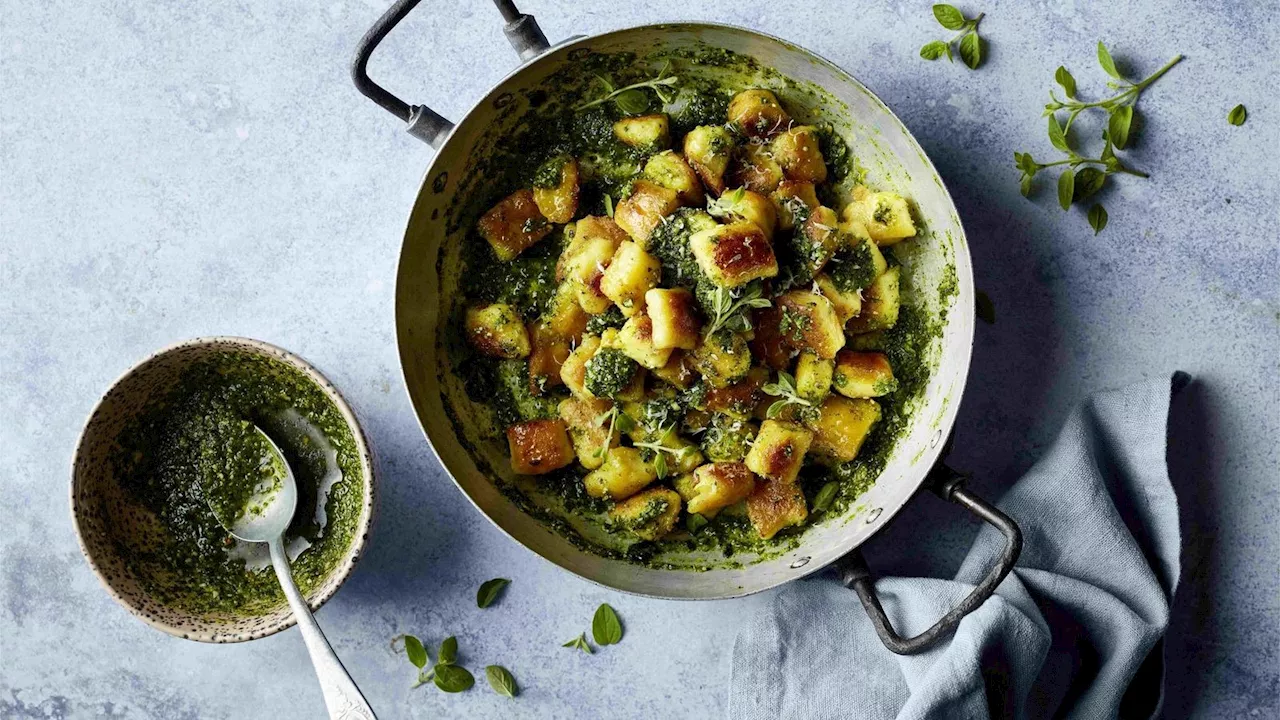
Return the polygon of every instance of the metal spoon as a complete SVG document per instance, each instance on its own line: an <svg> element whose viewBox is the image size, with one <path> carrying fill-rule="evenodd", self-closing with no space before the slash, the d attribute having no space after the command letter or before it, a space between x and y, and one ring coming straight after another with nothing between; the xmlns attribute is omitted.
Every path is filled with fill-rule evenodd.
<svg viewBox="0 0 1280 720"><path fill-rule="evenodd" d="M222 516L214 503L210 505L219 521L231 535L243 541L268 544L271 561L279 582L292 610L316 671L331 720L377 720L374 713L328 643L292 578L289 561L284 547L283 536L295 513L297 502L297 487L293 473L279 448L268 435L255 425L254 429L269 447L281 481L266 492L257 494L248 502L253 511L241 513L236 519Z"/></svg>

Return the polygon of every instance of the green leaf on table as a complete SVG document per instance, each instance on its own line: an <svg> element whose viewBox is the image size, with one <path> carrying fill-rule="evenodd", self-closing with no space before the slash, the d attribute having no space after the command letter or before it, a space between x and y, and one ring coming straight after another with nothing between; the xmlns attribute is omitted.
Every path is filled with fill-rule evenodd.
<svg viewBox="0 0 1280 720"><path fill-rule="evenodd" d="M1118 70L1116 66L1113 58L1103 42L1099 41L1097 47L1097 56L1099 64L1106 73L1116 79L1122 80L1124 79Z"/></svg>
<svg viewBox="0 0 1280 720"><path fill-rule="evenodd" d="M958 31L965 27L966 23L966 19L959 9L949 4L934 4L932 8L933 13L940 25L947 29Z"/></svg>
<svg viewBox="0 0 1280 720"><path fill-rule="evenodd" d="M617 614L611 606L606 603L599 606L593 618L592 625L592 635L597 644L602 646L619 643L623 636L623 628Z"/></svg>
<svg viewBox="0 0 1280 720"><path fill-rule="evenodd" d="M1090 209L1087 216L1089 224L1094 230L1096 235L1102 231L1107 225L1108 217L1106 210L1101 204L1094 204Z"/></svg>
<svg viewBox="0 0 1280 720"><path fill-rule="evenodd" d="M456 662L458 646L457 640L455 636L450 636L443 641L437 657L437 665L452 665Z"/></svg>
<svg viewBox="0 0 1280 720"><path fill-rule="evenodd" d="M406 654L411 663L420 669L425 667L428 662L428 655L420 639L412 635L404 635L404 646Z"/></svg>
<svg viewBox="0 0 1280 720"><path fill-rule="evenodd" d="M839 486L838 482L832 481L823 485L816 496L813 502L813 509L816 511L825 511L830 507L838 492Z"/></svg>
<svg viewBox="0 0 1280 720"><path fill-rule="evenodd" d="M1059 66L1055 74L1055 79L1062 87L1067 97L1075 99L1077 89L1076 82L1072 74L1063 66Z"/></svg>
<svg viewBox="0 0 1280 720"><path fill-rule="evenodd" d="M1241 126L1247 121L1247 110L1243 104L1238 104L1228 113L1228 122L1234 126Z"/></svg>
<svg viewBox="0 0 1280 720"><path fill-rule="evenodd" d="M1078 202L1084 200L1100 191L1106 182L1107 174L1093 167L1083 167L1075 172L1073 201Z"/></svg>
<svg viewBox="0 0 1280 720"><path fill-rule="evenodd" d="M498 598L511 581L504 578L496 578L484 582L480 587L477 593L477 606L482 609L491 606Z"/></svg>
<svg viewBox="0 0 1280 720"><path fill-rule="evenodd" d="M452 693L462 692L474 686L474 677L467 669L456 665L437 664L434 669L434 683L441 691Z"/></svg>
<svg viewBox="0 0 1280 720"><path fill-rule="evenodd" d="M920 56L924 59L932 61L939 58L948 52L949 48L948 44L942 41L933 41L924 45L920 51Z"/></svg>
<svg viewBox="0 0 1280 720"><path fill-rule="evenodd" d="M1064 211L1069 209L1073 200L1074 192L1074 173L1069 170L1065 170L1060 174L1058 182L1058 196L1059 202Z"/></svg>
<svg viewBox="0 0 1280 720"><path fill-rule="evenodd" d="M982 61L982 42L978 35L975 31L971 31L962 37L959 44L959 51L962 59L967 66L971 69L977 69Z"/></svg>
<svg viewBox="0 0 1280 720"><path fill-rule="evenodd" d="M983 291L977 290L975 296L975 313L978 318L989 324L994 324L996 319L994 304L988 295Z"/></svg>
<svg viewBox="0 0 1280 720"><path fill-rule="evenodd" d="M511 673L502 666L494 665L490 665L486 667L486 677L492 689L498 694L510 698L514 698L518 693L518 688L515 680Z"/></svg>
<svg viewBox="0 0 1280 720"><path fill-rule="evenodd" d="M593 654L593 651L587 641L585 632L580 635L580 636L562 644L562 647L578 649L588 654Z"/></svg>
<svg viewBox="0 0 1280 720"><path fill-rule="evenodd" d="M1020 192L1023 197L1029 197L1032 187L1033 175L1024 175L1021 180L1020 187Z"/></svg>
<svg viewBox="0 0 1280 720"><path fill-rule="evenodd" d="M1108 135L1116 148L1122 149L1126 147L1133 118L1134 110L1132 106L1125 105L1116 108L1111 112L1108 124Z"/></svg>
<svg viewBox="0 0 1280 720"><path fill-rule="evenodd" d="M1070 151L1064 129L1053 112L1048 115L1048 135L1050 140L1054 147L1064 152Z"/></svg>

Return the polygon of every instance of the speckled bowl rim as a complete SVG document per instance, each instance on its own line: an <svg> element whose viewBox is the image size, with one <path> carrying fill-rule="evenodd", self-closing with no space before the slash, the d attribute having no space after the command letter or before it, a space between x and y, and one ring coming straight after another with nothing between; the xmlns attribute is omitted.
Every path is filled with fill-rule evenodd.
<svg viewBox="0 0 1280 720"><path fill-rule="evenodd" d="M143 613L134 603L119 592L107 579L92 556L84 538L80 520L81 508L76 498L76 488L79 480L76 469L85 446L89 427L105 403L122 383L146 365L167 354L192 347L217 347L232 343L253 348L254 352L284 361L304 373L337 407L355 440L365 481L361 514L355 530L356 536L343 558L329 576L337 580L328 591L309 601L310 610L317 611L344 585L366 550L374 522L377 492L376 467L369 442L359 421L350 405L332 382L314 366L300 356L271 343L246 337L217 335L197 337L171 344L153 352L131 366L114 380L89 412L79 434L71 462L70 505L73 526L81 554L111 597L133 615L155 628L175 637L202 642L222 644L244 642L269 636L294 626L297 620L291 614L281 621L254 632L227 633L200 631L180 628Z"/></svg>

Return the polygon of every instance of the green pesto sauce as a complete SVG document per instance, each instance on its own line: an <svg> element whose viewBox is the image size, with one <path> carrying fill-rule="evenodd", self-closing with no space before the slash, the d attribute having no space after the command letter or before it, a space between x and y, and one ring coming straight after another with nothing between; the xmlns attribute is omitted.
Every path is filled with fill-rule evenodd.
<svg viewBox="0 0 1280 720"><path fill-rule="evenodd" d="M293 576L305 594L323 582L351 546L362 505L363 482L357 445L338 408L300 371L276 359L248 353L226 352L193 363L173 387L123 428L111 460L114 473L131 505L130 522L119 525L116 540L123 558L145 589L160 602L185 611L208 615L251 616L285 603L271 568L247 569L241 546L222 528L210 507L211 502L230 517L261 509L246 503L257 490L278 482L280 470L267 456L266 445L249 423L260 426L277 444L294 473L298 491L298 510L286 534L286 544L299 537L312 544L292 563ZM308 426L331 445L341 477L330 487L322 487L332 471L328 449L308 432Z"/></svg>
<svg viewBox="0 0 1280 720"><path fill-rule="evenodd" d="M529 322L543 314L555 286L554 264L566 242L560 229L509 263L500 262L474 228L477 217L516 188L552 185L566 156L578 157L581 166L579 216L607 214L605 209L628 194L649 153L620 144L613 135L612 124L626 114L611 101L578 111L577 106L605 94L595 75L606 76L615 87L650 79L667 59L681 80L675 99L664 107L651 92L643 92L645 107L627 107L632 115L663 111L669 115L673 149L681 148L684 134L698 125L723 125L729 99L743 88L763 86L774 88L786 105L788 97L817 98L821 104L835 103L820 90L794 82L750 58L720 48L681 48L639 61L632 53L590 53L548 77L544 86L557 88L553 94L538 89L527 94L527 113L512 133L491 146L466 174L487 179L483 185L466 186L451 214L450 231L465 234L460 281L463 301L454 307L444 336L454 375L461 379L469 399L492 412L494 441L511 422L554 416L554 405L566 396L561 389L543 399L531 395L521 361L497 361L477 355L461 337L461 308L467 301L507 302L519 307ZM800 477L810 505L822 486L835 479L840 489L826 512L814 512L806 525L785 529L766 542L759 537L740 507L728 508L694 533L679 528L657 542L630 540L616 530L604 541L599 532L608 528L611 502L587 496L581 479L588 473L576 463L549 474L507 483L479 452L472 453L480 470L496 480L504 496L578 547L594 554L653 567L692 570L739 567L777 556L799 547L802 534L815 523L841 516L877 480L920 399L934 365L929 348L943 322L905 298L896 327L861 338L862 348L886 351L898 381L897 389L880 399L883 418L867 439L857 459L833 469L807 463ZM708 218L696 209L681 208L651 234L647 249L662 262L661 286L692 288L701 306L705 278L688 248L688 238ZM815 121L830 179L816 189L824 205L838 209L843 203L837 188L864 181L866 171L830 122ZM714 425L701 437L686 435L725 458L740 459L751 440L750 432L730 433ZM840 282L853 290L870 284L870 259L849 255ZM621 325L621 313L611 312L589 320L589 333ZM696 403L699 385L677 397L684 404ZM446 404L446 412L458 424L458 410ZM789 238L781 236L774 242L785 249ZM681 72L694 65L699 73Z"/></svg>

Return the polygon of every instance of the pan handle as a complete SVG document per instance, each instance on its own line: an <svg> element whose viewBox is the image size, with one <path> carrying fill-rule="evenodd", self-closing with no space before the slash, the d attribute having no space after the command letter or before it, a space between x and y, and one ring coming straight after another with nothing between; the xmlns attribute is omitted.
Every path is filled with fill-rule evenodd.
<svg viewBox="0 0 1280 720"><path fill-rule="evenodd" d="M391 6L375 23L359 42L351 70L352 79L358 90L377 104L407 123L406 131L438 150L455 125L425 105L410 105L372 80L367 73L367 64L374 50L396 25L401 21L419 4L420 0L396 0ZM533 16L520 13L512 0L493 0L506 23L503 32L522 60L529 60L547 49L549 44Z"/></svg>
<svg viewBox="0 0 1280 720"><path fill-rule="evenodd" d="M837 561L835 566L842 583L857 593L881 640L890 651L902 655L917 654L953 633L963 618L984 603L1013 568L1021 552L1023 540L1021 531L1016 522L992 505L962 486L968 477L940 463L930 472L927 482L930 488L943 499L960 505L995 527L1005 536L1005 545L998 562L969 595L928 629L914 637L904 638L895 631L875 592L874 579L861 551L855 550Z"/></svg>

